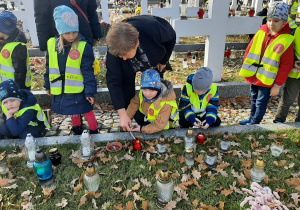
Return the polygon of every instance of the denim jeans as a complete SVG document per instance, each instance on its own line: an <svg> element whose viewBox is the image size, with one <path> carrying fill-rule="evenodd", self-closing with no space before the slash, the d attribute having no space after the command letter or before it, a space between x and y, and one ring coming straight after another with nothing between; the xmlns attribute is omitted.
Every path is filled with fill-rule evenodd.
<svg viewBox="0 0 300 210"><path fill-rule="evenodd" d="M263 118L264 115L266 111L268 102L270 98L270 94L271 88L267 87L262 87L254 85L251 85L251 113L250 117L251 119L251 123L255 124L259 124Z"/></svg>

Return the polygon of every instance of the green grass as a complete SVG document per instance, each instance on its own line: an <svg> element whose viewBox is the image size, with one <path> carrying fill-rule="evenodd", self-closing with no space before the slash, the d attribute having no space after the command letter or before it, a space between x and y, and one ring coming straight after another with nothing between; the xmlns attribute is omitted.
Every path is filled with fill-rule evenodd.
<svg viewBox="0 0 300 210"><path fill-rule="evenodd" d="M113 205L123 204L124 209L128 201L133 201L133 196L126 197L121 194L124 190L130 189L136 184L133 180L137 178L145 178L152 183L152 187L146 187L141 182L141 187L135 192L148 202L148 209L157 209L155 205L156 200L155 181L156 183L155 174L164 165L171 167L170 171L174 173L177 171L182 175L181 169L185 164L180 164L177 157L172 157L160 164L150 167L147 162L145 155L147 153L137 152L133 153L134 160L123 160L115 162L115 155L119 158L127 153L129 149L123 149L121 152L113 153L104 152L106 157L111 156L112 160L104 164L98 159L96 168L97 172L101 173L101 182L99 191L103 194L95 200L99 208L106 202L110 202L108 209L114 209ZM10 209L9 203L19 205L25 200L20 196L23 191L29 190L34 191L34 186L29 182L33 182L37 187L35 192L32 196L31 202L35 205L35 209L60 209L54 205L60 203L62 198L66 198L68 202L66 209L76 209L81 199L85 192L82 188L77 194L73 195L73 190L68 185L74 179L79 178L84 169L76 166L69 158L72 150L79 150L79 145L66 144L68 145L57 145L59 152L63 155L62 163L54 171L56 178L55 184L56 188L51 197L47 202L43 203L44 195L43 197L42 189L38 184L38 179L33 171L26 171L26 167L25 160L21 158L8 158L7 160L10 165L10 171L17 177L18 188L14 189L0 189L4 209ZM223 160L231 164L225 170L229 175L227 178L220 175L215 176L216 180L212 181L206 176L201 177L198 182L202 188L200 191L196 186L189 186L186 192L189 196L189 201L183 200L177 203L177 209L193 209L193 202L196 198L205 205L219 206L219 201L225 202L225 209L235 210L240 209L239 205L246 195L241 195L234 192L226 197L215 189L221 187L227 189L236 181L238 187L238 180L232 176L231 171L233 169L239 173L243 173L242 164L238 157L228 154L223 156ZM299 155L299 148L295 145L300 137L300 129L294 129L285 131L278 131L277 134L287 134L287 138L283 139L285 148L291 150L286 154L282 154L277 158L272 156L270 152L261 155L266 161L266 166L265 170L270 179L270 183L262 185L269 186L272 190L281 189L286 189L287 193L282 200L287 204L294 203L288 194L297 192L294 188L287 185L284 180L292 177L291 174L299 171L300 167L300 161L298 156L293 159L286 157L287 154L291 155ZM236 136L242 140L239 147L232 147L231 149L245 152L249 151L253 152L250 146L251 142L247 139L247 135L251 135L265 147L273 142L267 136L272 132L254 132L252 133L241 133ZM198 147L195 155L204 154L201 150L207 150L208 145L215 145L217 140L222 137L219 135L213 135L211 140L206 144ZM273 161L282 159L286 160L288 165L291 163L296 163L294 167L287 170L273 165ZM170 143L172 150L169 154L174 154L183 155L184 144L174 144L172 140ZM10 147L11 148L1 148L1 151L14 152L19 153L22 149ZM82 209L92 209L92 199L88 198ZM120 193L115 191L110 187L122 187L122 192ZM151 159L159 160L159 156L155 154L151 154ZM181 184L181 176L173 181L178 184ZM141 210L141 201L136 201L137 208ZM48 153L50 147L41 147L42 150ZM199 163L195 162L194 169L198 170ZM113 165L117 165L119 169L109 169ZM22 176L26 177L27 181L18 178ZM263 140L258 139L260 135L264 136ZM177 193L174 193L173 198L177 199ZM208 171L201 171L202 176ZM105 145L97 143L97 147ZM144 144L144 149L148 148L148 145ZM144 165L145 169L141 169L140 165ZM274 177L281 181L272 180ZM118 180L124 180L120 182L114 183ZM251 156L254 159L258 156ZM2 176L2 178L7 178L7 176ZM217 195L213 194L215 190ZM76 181L75 186L79 183ZM39 194L41 197L36 198ZM250 184L249 180L246 181Z"/></svg>

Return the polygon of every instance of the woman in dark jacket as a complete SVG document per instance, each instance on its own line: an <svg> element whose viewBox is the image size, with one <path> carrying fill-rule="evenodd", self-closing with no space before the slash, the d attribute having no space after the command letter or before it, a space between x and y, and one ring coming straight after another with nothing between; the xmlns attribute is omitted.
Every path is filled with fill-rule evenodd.
<svg viewBox="0 0 300 210"><path fill-rule="evenodd" d="M38 39L39 39L39 46L41 51L47 51L47 42L49 38L53 37L58 34L55 25L53 18L53 14L54 8L61 5L65 5L69 7L77 14L79 21L79 31L87 40L90 45L93 46L93 41L98 40L102 37L100 25L98 17L96 11L97 7L96 0L75 0L88 19L90 23L84 17L78 10L75 6L71 4L70 0L34 0L35 21L36 23Z"/></svg>
<svg viewBox="0 0 300 210"><path fill-rule="evenodd" d="M135 80L136 72L143 71L152 67L157 67L159 71L162 71L168 61L176 42L176 34L171 25L165 20L161 18L153 16L142 15L129 18L120 23L114 25L109 31L106 39L108 47L106 66L107 70L106 78L108 87L114 107L117 110L120 117L120 126L126 131L130 130L129 126L132 126L130 118L127 115L125 110L134 96L135 94ZM143 120L144 116L137 114L134 117L137 122Z"/></svg>

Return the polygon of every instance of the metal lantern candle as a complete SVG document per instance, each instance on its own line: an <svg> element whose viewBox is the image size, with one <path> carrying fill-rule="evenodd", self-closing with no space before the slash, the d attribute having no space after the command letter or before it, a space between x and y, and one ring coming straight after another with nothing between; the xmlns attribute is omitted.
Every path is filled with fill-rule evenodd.
<svg viewBox="0 0 300 210"><path fill-rule="evenodd" d="M230 147L231 143L229 140L228 132L226 132L223 134L223 138L220 142L220 150L223 152L228 152Z"/></svg>
<svg viewBox="0 0 300 210"><path fill-rule="evenodd" d="M157 151L159 154L163 154L167 152L167 143L166 145L164 135L161 135L157 145L156 144L157 150Z"/></svg>
<svg viewBox="0 0 300 210"><path fill-rule="evenodd" d="M36 153L35 158L35 162L34 160L33 167L35 172L39 178L39 185L41 185L46 186L51 184L55 181L55 177L53 175L52 169L52 165L50 160L42 151L38 150Z"/></svg>
<svg viewBox="0 0 300 210"><path fill-rule="evenodd" d="M192 60L192 64L195 64L196 62L196 57L197 56L193 55Z"/></svg>
<svg viewBox="0 0 300 210"><path fill-rule="evenodd" d="M262 158L263 157L259 157L254 164L254 166L250 171L250 173L252 181L259 183L265 178L266 174L264 171L264 166L265 168L264 162Z"/></svg>
<svg viewBox="0 0 300 210"><path fill-rule="evenodd" d="M185 145L185 149L190 148L194 148L192 149L196 150L196 148L195 138L192 128L190 127L187 132L186 135L186 137L184 139Z"/></svg>
<svg viewBox="0 0 300 210"><path fill-rule="evenodd" d="M172 200L172 198L174 190L174 183L169 172L168 171L167 167L162 167L162 171L160 173L156 183L156 187L158 196L157 203L156 203L158 207L162 209L166 204Z"/></svg>
<svg viewBox="0 0 300 210"><path fill-rule="evenodd" d="M197 144L202 145L204 143L205 139L205 134L203 132L199 132L197 135Z"/></svg>
<svg viewBox="0 0 300 210"><path fill-rule="evenodd" d="M188 68L187 59L188 58L184 58L183 63L183 68Z"/></svg>
<svg viewBox="0 0 300 210"><path fill-rule="evenodd" d="M100 183L100 177L98 173L96 173L95 168L94 168L92 163L89 163L86 169L85 176L84 174L83 181L84 185L90 193L91 191L96 192L98 190Z"/></svg>
<svg viewBox="0 0 300 210"><path fill-rule="evenodd" d="M184 156L185 162L188 168L190 169L194 164L194 153L193 148L188 148L184 150L186 151L185 152Z"/></svg>
<svg viewBox="0 0 300 210"><path fill-rule="evenodd" d="M279 140L275 140L274 144L273 142L270 148L272 155L276 157L281 156L279 155L283 152L284 148L283 141Z"/></svg>
<svg viewBox="0 0 300 210"><path fill-rule="evenodd" d="M94 148L93 142L87 130L84 130L80 138L81 140L81 158L85 160L87 160L91 158L93 156Z"/></svg>
<svg viewBox="0 0 300 210"><path fill-rule="evenodd" d="M215 168L217 163L217 156L216 151L214 147L210 147L205 159L205 162L208 168Z"/></svg>
<svg viewBox="0 0 300 210"><path fill-rule="evenodd" d="M27 162L27 167L29 168L33 168L33 164L35 160L35 156L37 148L36 142L34 138L31 134L32 133L28 133L26 138L25 141L25 155Z"/></svg>
<svg viewBox="0 0 300 210"><path fill-rule="evenodd" d="M51 163L55 166L59 165L60 163L61 165L61 155L62 154L58 153L58 149L57 148L53 148L49 150L49 157L51 161Z"/></svg>
<svg viewBox="0 0 300 210"><path fill-rule="evenodd" d="M180 6L179 4L180 14L180 19L182 20L187 19L187 8L188 6L186 0L182 0Z"/></svg>

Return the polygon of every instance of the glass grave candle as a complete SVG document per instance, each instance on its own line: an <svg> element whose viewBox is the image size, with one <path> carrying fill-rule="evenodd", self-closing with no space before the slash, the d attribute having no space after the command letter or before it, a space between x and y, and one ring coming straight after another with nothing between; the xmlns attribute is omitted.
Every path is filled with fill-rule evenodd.
<svg viewBox="0 0 300 210"><path fill-rule="evenodd" d="M197 56L193 55L192 60L192 64L195 64L196 62L196 57Z"/></svg>
<svg viewBox="0 0 300 210"><path fill-rule="evenodd" d="M183 63L183 68L188 68L187 59L188 58L184 58Z"/></svg>
<svg viewBox="0 0 300 210"><path fill-rule="evenodd" d="M190 51L187 53L187 57L190 58L192 54Z"/></svg>
<svg viewBox="0 0 300 210"><path fill-rule="evenodd" d="M203 19L203 17L205 13L204 9L203 8L199 8L198 13L197 11L198 17L198 19Z"/></svg>
<svg viewBox="0 0 300 210"><path fill-rule="evenodd" d="M50 160L42 151L38 150L37 151L35 157L35 162L34 160L33 167L35 172L39 178L39 185L46 186L51 184L55 181L55 177L53 175L52 168L52 164Z"/></svg>
<svg viewBox="0 0 300 210"><path fill-rule="evenodd" d="M283 141L279 140L274 140L276 141L272 143L270 148L272 155L276 157L280 156L281 152L282 153L284 149Z"/></svg>
<svg viewBox="0 0 300 210"><path fill-rule="evenodd" d="M167 151L167 143L166 145L164 135L161 135L157 145L156 144L157 152L160 154L165 154Z"/></svg>
<svg viewBox="0 0 300 210"><path fill-rule="evenodd" d="M205 159L205 162L208 168L215 168L217 164L217 156L216 151L214 147L210 147Z"/></svg>
<svg viewBox="0 0 300 210"><path fill-rule="evenodd" d="M99 60L100 59L100 55L99 51L95 46L94 48L94 55L95 59Z"/></svg>
<svg viewBox="0 0 300 210"><path fill-rule="evenodd" d="M186 0L181 0L181 4L179 5L180 13L180 19L182 20L187 19L187 8L188 6Z"/></svg>
<svg viewBox="0 0 300 210"><path fill-rule="evenodd" d="M253 17L255 13L255 12L254 8L250 8L249 12L248 13L249 17Z"/></svg>
<svg viewBox="0 0 300 210"><path fill-rule="evenodd" d="M194 54L196 57L197 59L199 57L199 53L196 51Z"/></svg>
<svg viewBox="0 0 300 210"><path fill-rule="evenodd" d="M140 151L142 148L141 141L137 138L133 139L132 140L133 148L138 151Z"/></svg>
<svg viewBox="0 0 300 210"><path fill-rule="evenodd" d="M172 61L176 60L175 59L175 51L172 51L172 53L169 60Z"/></svg>
<svg viewBox="0 0 300 210"><path fill-rule="evenodd" d="M223 152L228 152L230 147L231 143L229 140L228 132L226 132L223 134L223 138L220 142L220 150Z"/></svg>
<svg viewBox="0 0 300 210"><path fill-rule="evenodd" d="M55 166L59 165L60 163L61 165L61 155L62 154L58 153L58 149L57 148L53 148L49 150L49 157L51 161L51 163Z"/></svg>
<svg viewBox="0 0 300 210"><path fill-rule="evenodd" d="M37 148L36 142L34 138L31 134L32 133L28 133L25 140L25 155L27 162L27 167L29 168L33 168L33 164L35 160L35 156Z"/></svg>
<svg viewBox="0 0 300 210"><path fill-rule="evenodd" d="M202 145L204 143L205 139L205 134L203 132L199 132L197 135L197 144Z"/></svg>
<svg viewBox="0 0 300 210"><path fill-rule="evenodd" d="M234 45L231 50L230 58L232 59L236 59L236 57L237 49L236 51Z"/></svg>
<svg viewBox="0 0 300 210"><path fill-rule="evenodd" d="M231 49L230 51L229 47L227 47L225 53L225 57L228 58L229 58L231 54Z"/></svg>
<svg viewBox="0 0 300 210"><path fill-rule="evenodd" d="M1 160L0 163L0 174L5 174L9 172L8 164L5 160Z"/></svg>
<svg viewBox="0 0 300 210"><path fill-rule="evenodd" d="M189 148L185 149L184 159L186 164L189 169L194 165L194 153L193 148Z"/></svg>
<svg viewBox="0 0 300 210"><path fill-rule="evenodd" d="M89 163L86 169L85 176L84 174L83 181L84 185L86 189L90 192L96 192L98 190L100 183L100 177L98 173L96 173L95 169L92 163Z"/></svg>
<svg viewBox="0 0 300 210"><path fill-rule="evenodd" d="M89 134L87 130L84 130L80 138L81 140L81 157L82 159L86 160L90 159L93 156L94 148L93 142L90 135Z"/></svg>
<svg viewBox="0 0 300 210"><path fill-rule="evenodd" d="M262 158L263 157L258 157L258 158L254 164L254 166L250 171L250 173L252 181L259 183L265 178L266 174L264 171L264 162Z"/></svg>
<svg viewBox="0 0 300 210"><path fill-rule="evenodd" d="M156 182L156 188L158 196L157 199L157 203L156 203L159 208L162 209L164 208L166 204L172 200L172 198L174 190L174 183L168 170L167 171L167 167L162 167L162 171L160 173L158 178Z"/></svg>
<svg viewBox="0 0 300 210"><path fill-rule="evenodd" d="M194 149L195 151L196 149L195 137L192 129L193 128L189 128L184 139L185 145L185 149L190 148Z"/></svg>

